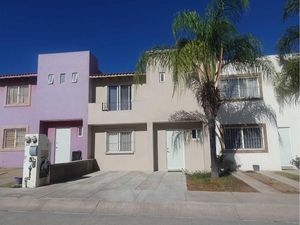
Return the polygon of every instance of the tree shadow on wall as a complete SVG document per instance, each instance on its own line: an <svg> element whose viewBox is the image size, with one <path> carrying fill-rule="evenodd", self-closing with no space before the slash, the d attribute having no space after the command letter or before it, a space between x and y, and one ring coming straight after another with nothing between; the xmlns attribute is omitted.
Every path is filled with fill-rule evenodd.
<svg viewBox="0 0 300 225"><path fill-rule="evenodd" d="M237 124L241 125L254 124L260 124L265 123L277 127L277 123L276 114L271 106L267 105L261 100L257 100L253 101L249 100L247 101L231 102L227 102L223 103L219 111L217 118L217 138L219 142L220 148L220 152L218 156L218 160L219 168L221 169L220 173L229 173L238 169L241 165L237 162L236 157L236 149L231 149L230 153L225 151L224 133L222 125ZM204 114L198 111L193 111L189 112L182 110L176 112L169 117L169 121L176 122L191 121L198 122L202 122L203 126L201 128L202 132L206 132L207 120ZM191 139L191 130L184 130L180 132L182 132L185 138L185 142L189 142ZM203 142L203 135L201 135L202 139L199 139L199 141Z"/></svg>

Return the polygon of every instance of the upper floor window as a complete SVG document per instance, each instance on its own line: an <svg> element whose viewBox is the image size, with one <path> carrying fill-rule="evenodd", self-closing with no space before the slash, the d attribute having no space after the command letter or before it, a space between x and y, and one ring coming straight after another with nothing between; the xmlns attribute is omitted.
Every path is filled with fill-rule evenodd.
<svg viewBox="0 0 300 225"><path fill-rule="evenodd" d="M20 85L16 86L7 86L6 101L6 105L28 105L29 103L29 96L30 98L29 91L29 85Z"/></svg>
<svg viewBox="0 0 300 225"><path fill-rule="evenodd" d="M76 72L72 73L71 82L73 83L77 83L78 81L78 74L79 73Z"/></svg>
<svg viewBox="0 0 300 225"><path fill-rule="evenodd" d="M49 74L48 77L48 84L54 84L54 74Z"/></svg>
<svg viewBox="0 0 300 225"><path fill-rule="evenodd" d="M160 83L165 82L165 72L160 72L159 75L159 81Z"/></svg>
<svg viewBox="0 0 300 225"><path fill-rule="evenodd" d="M258 77L245 77L247 78L241 77L237 77L239 78L230 78L222 80L221 81L221 97L225 99L242 99L259 98L262 96L261 95L259 87Z"/></svg>
<svg viewBox="0 0 300 225"><path fill-rule="evenodd" d="M113 131L107 133L107 153L124 153L133 152L133 148L132 131Z"/></svg>
<svg viewBox="0 0 300 225"><path fill-rule="evenodd" d="M60 76L60 84L64 83L65 81L65 75L66 77L65 73L61 73Z"/></svg>
<svg viewBox="0 0 300 225"><path fill-rule="evenodd" d="M122 85L118 86L108 86L108 101L107 110L111 111L122 110L131 110L131 85Z"/></svg>
<svg viewBox="0 0 300 225"><path fill-rule="evenodd" d="M260 150L264 149L264 139L263 130L264 128L260 125L254 125L248 126L244 125L246 126L232 127L225 127L224 130L224 135L225 149L228 150Z"/></svg>
<svg viewBox="0 0 300 225"><path fill-rule="evenodd" d="M23 148L25 145L25 140L26 128L11 128L7 129L4 129L3 132L3 144L2 148L5 149Z"/></svg>

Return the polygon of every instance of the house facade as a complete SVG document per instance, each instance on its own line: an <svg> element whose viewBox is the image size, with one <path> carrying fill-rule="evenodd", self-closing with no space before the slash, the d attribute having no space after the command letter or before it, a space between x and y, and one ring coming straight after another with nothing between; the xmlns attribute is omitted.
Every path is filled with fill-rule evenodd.
<svg viewBox="0 0 300 225"><path fill-rule="evenodd" d="M199 118L203 112L197 103L193 93L189 90L179 88L174 92L171 72L160 67L148 68L139 85L134 84L134 73L122 73L104 74L98 70L96 58L88 51L39 55L37 74L25 74L0 76L0 100L4 103L0 110L0 133L1 137L0 160L0 167L21 167L23 162L23 138L26 133L45 133L51 142L51 163L59 163L82 159L95 158L101 170L137 170L154 171L199 170L206 171L210 170L210 156L208 130ZM300 154L300 146L298 137L300 122L298 106L278 107L271 81L261 73L256 76L229 72L224 72L221 82L221 93L226 103L221 109L218 117L222 131L220 135L224 136L224 144L218 146L219 153L223 149L227 160L234 161L244 170L251 170L255 167L265 170L277 170L290 165L291 158ZM179 120L174 118L175 112L187 112L185 118ZM275 56L269 56L278 71L280 67Z"/></svg>

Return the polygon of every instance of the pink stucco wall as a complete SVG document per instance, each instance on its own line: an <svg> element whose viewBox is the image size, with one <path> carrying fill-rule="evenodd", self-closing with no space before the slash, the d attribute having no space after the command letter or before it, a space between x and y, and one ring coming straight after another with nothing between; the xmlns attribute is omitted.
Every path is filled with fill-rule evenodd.
<svg viewBox="0 0 300 225"><path fill-rule="evenodd" d="M80 52L75 52L51 54L43 54L39 55L38 60L37 78L25 79L26 78L6 79L0 80L0 131L7 126L23 125L28 127L28 133L40 133L40 123L44 121L51 122L78 121L82 121L83 132L83 137L77 137L77 127L72 127L71 132L71 151L82 150L82 159L88 159L88 141L88 109L89 87L89 74L97 70L96 60L89 51L82 51ZM5 85L17 83L28 83L32 84L31 93L31 105L24 107L4 107L5 95ZM0 148L0 167L22 167L23 161L23 151L4 151ZM55 127L47 130L52 147L52 151L54 151ZM48 74L54 74L55 79L53 85L48 85ZM71 83L71 77L74 72L78 73L78 83ZM66 78L64 83L60 85L59 78L61 73L66 73Z"/></svg>

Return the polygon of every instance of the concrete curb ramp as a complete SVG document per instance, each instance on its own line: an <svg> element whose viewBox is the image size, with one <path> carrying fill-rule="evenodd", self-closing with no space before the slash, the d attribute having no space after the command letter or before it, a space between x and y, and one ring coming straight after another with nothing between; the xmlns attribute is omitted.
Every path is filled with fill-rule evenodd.
<svg viewBox="0 0 300 225"><path fill-rule="evenodd" d="M106 215L134 215L157 216L182 217L205 218L209 218L220 219L228 221L237 220L252 220L285 221L299 221L299 216L298 207L281 204L259 204L232 203L210 203L188 202L176 202L168 204L154 203L133 203L127 202L123 203L117 202L104 202L97 200L69 199L57 198L45 198L41 199L29 198L18 198L9 197L5 198L0 198L0 211L38 212L67 213L74 213Z"/></svg>

